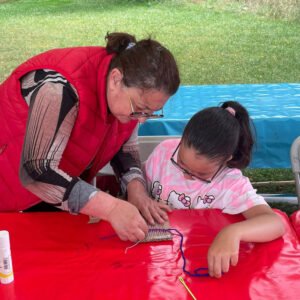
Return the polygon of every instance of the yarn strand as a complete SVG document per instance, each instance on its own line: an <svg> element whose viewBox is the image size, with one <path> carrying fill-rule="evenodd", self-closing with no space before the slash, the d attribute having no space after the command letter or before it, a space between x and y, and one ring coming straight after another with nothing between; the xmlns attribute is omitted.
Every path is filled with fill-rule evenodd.
<svg viewBox="0 0 300 300"><path fill-rule="evenodd" d="M182 270L188 275L194 277L205 277L209 276L208 269L209 268L204 267L200 267L196 268L193 272L186 270L186 258L183 249L183 242L184 238L182 233L178 230L174 228L170 228L168 229L153 229L153 231L169 231L172 235L176 235L180 237L180 245L179 247L182 259L183 259L183 265ZM149 232L151 230L150 228Z"/></svg>

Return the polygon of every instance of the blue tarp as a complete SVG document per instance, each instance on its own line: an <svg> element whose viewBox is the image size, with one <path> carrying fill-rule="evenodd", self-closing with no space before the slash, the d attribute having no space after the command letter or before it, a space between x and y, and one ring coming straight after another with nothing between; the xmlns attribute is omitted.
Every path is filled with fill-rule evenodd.
<svg viewBox="0 0 300 300"><path fill-rule="evenodd" d="M186 124L191 117L198 111L204 108L212 106L217 106L222 102L229 100L238 101L247 108L256 130L256 145L253 153L253 157L250 167L257 168L290 168L290 148L292 143L296 137L300 136L300 83L283 83L281 84L244 84L222 85L181 86L178 91L166 104L164 108L165 118L157 120L149 120L140 126L139 132L139 136L171 135L181 135Z"/></svg>

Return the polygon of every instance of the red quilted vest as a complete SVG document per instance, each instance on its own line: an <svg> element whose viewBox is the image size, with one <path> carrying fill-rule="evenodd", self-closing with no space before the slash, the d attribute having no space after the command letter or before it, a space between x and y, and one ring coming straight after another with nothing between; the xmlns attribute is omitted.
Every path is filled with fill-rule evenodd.
<svg viewBox="0 0 300 300"><path fill-rule="evenodd" d="M52 69L62 74L77 90L79 97L79 112L67 146L65 150L59 167L71 176L79 176L91 165L85 180L90 181L103 166L111 160L121 147L124 142L130 137L137 122L133 121L123 125L113 116L107 112L106 86L106 78L112 55L108 55L104 47L77 47L73 48L54 49L38 55L30 59L18 67L7 80L0 85L0 118L1 122L0 137L0 211L11 211L25 209L41 201L38 197L22 187L19 177L19 169L22 147L25 133L28 110L28 106L22 96L20 89L20 78L28 72L39 69Z"/></svg>

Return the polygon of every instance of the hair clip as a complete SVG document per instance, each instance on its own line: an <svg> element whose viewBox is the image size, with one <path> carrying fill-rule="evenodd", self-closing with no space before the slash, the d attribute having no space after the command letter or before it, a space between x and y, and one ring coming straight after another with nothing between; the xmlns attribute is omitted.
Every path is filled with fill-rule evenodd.
<svg viewBox="0 0 300 300"><path fill-rule="evenodd" d="M236 113L235 109L231 107L228 107L224 109L226 110L235 117Z"/></svg>
<svg viewBox="0 0 300 300"><path fill-rule="evenodd" d="M127 50L135 46L137 44L133 42L130 42L127 46L125 50Z"/></svg>

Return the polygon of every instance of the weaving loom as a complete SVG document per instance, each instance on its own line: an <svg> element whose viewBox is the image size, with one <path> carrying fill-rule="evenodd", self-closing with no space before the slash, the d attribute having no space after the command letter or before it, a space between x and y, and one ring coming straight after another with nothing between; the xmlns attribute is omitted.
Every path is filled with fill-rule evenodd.
<svg viewBox="0 0 300 300"><path fill-rule="evenodd" d="M168 231L166 230L170 228L169 222L168 221L163 224L148 225L149 230L145 238L139 242L146 242L159 241L172 240L172 234ZM88 224L94 224L99 222L100 220L100 218L99 218L91 216L89 218Z"/></svg>
<svg viewBox="0 0 300 300"><path fill-rule="evenodd" d="M166 230L170 228L169 222L164 222L166 223L162 224L148 225L149 230L148 233L145 238L140 242L146 242L159 241L172 240L172 234L168 231Z"/></svg>

